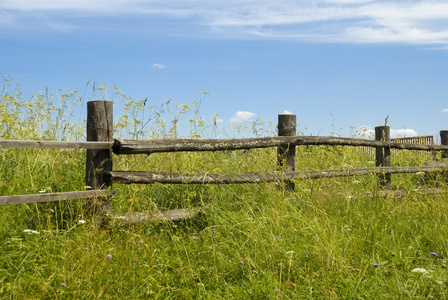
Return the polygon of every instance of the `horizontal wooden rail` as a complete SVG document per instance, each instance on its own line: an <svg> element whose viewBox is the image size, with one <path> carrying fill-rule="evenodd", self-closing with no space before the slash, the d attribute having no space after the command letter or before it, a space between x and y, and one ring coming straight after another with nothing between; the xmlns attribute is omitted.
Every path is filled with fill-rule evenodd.
<svg viewBox="0 0 448 300"><path fill-rule="evenodd" d="M48 149L111 149L114 144L111 142L80 142L58 141L31 141L17 140L0 140L0 148L25 148Z"/></svg>
<svg viewBox="0 0 448 300"><path fill-rule="evenodd" d="M131 224L136 224L146 222L156 223L160 223L168 221L173 222L179 222L183 221L190 220L198 216L202 209L175 209L173 210L161 210L150 212L133 212L125 214L115 214L110 212L106 212L106 216L114 220L120 221Z"/></svg>
<svg viewBox="0 0 448 300"><path fill-rule="evenodd" d="M209 139L205 140L199 139L176 139L154 140L115 140L114 143L113 150L115 154L148 154L160 152L191 151L208 151L231 150L258 148L266 148L290 143L292 139L288 137L268 137L266 138L231 139ZM296 143L299 137L297 137L292 141Z"/></svg>
<svg viewBox="0 0 448 300"><path fill-rule="evenodd" d="M448 146L442 145L425 145L404 143L386 142L371 140L350 138L334 137L294 136L286 136L284 137L248 138L244 139L209 139L205 140L195 139L177 139L155 140L115 140L113 150L115 154L148 154L160 152L191 151L208 151L231 150L276 147L289 144L298 146L303 145L332 145L353 146L376 147L388 147L392 149L425 150L425 151L448 150Z"/></svg>
<svg viewBox="0 0 448 300"><path fill-rule="evenodd" d="M427 172L442 170L447 170L448 166L422 166L418 167L378 167L351 169L314 170L282 172L262 173L227 174L205 173L181 173L157 172L109 171L110 178L114 183L131 184L150 184L154 183L171 184L233 184L282 181L286 179L311 179L361 175L376 174L408 173Z"/></svg>
<svg viewBox="0 0 448 300"><path fill-rule="evenodd" d="M17 204L30 203L45 202L66 200L81 199L87 199L112 196L115 192L113 191L109 191L104 189L102 190L76 191L72 192L50 193L36 194L23 195L11 196L0 196L0 205Z"/></svg>

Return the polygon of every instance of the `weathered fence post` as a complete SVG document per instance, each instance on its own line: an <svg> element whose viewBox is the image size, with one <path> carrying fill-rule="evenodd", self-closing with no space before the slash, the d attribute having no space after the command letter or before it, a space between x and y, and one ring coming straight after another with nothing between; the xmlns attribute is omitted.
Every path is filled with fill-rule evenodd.
<svg viewBox="0 0 448 300"><path fill-rule="evenodd" d="M448 130L441 130L440 133L441 141L441 145L448 145ZM442 158L448 158L448 152L447 150L443 150L442 153Z"/></svg>
<svg viewBox="0 0 448 300"><path fill-rule="evenodd" d="M290 144L286 146L279 146L277 151L278 153L278 161L277 159L279 169L283 171L295 171L295 145ZM290 114L278 114L278 136L296 136L296 115ZM294 191L295 185L292 180L286 180L285 182L287 190Z"/></svg>
<svg viewBox="0 0 448 300"><path fill-rule="evenodd" d="M381 166L386 167L391 167L391 160L390 147L376 147L376 166L379 167ZM386 142L390 141L390 126L379 126L375 128L375 140ZM380 174L379 177L380 182L380 186L387 189L390 189L391 181L391 174Z"/></svg>
<svg viewBox="0 0 448 300"><path fill-rule="evenodd" d="M113 142L113 101L100 101L96 100L87 102L87 141L92 141ZM112 149L88 149L86 153L86 185L91 187L93 189L100 189L108 187L110 184L108 177L106 174L108 171L112 171ZM95 206L93 202L90 206Z"/></svg>

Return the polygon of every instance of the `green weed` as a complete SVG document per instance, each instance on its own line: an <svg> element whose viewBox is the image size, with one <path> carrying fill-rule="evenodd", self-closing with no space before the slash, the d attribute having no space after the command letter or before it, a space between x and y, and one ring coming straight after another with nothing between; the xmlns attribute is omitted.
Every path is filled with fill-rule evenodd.
<svg viewBox="0 0 448 300"><path fill-rule="evenodd" d="M0 206L0 294L2 298L33 299L47 298L68 299L119 298L176 299L316 299L447 298L446 249L448 194L424 194L415 192L401 196L380 194L376 175L365 176L295 181L297 190L293 193L286 192L274 183L231 185L113 185L117 192L111 201L113 211L121 213L179 208L201 208L203 213L199 218L181 223L147 224L114 226L100 223L94 216L86 214L86 200ZM273 124L257 120L227 129L216 122L217 115L209 121L200 114L200 105L206 95L201 91L199 100L180 105L168 101L161 106L149 105L148 100L136 100L126 97L114 86L116 98L123 106L123 115L114 122L116 137L137 138L214 138L238 136L267 136L276 134ZM84 140L84 121L72 122L85 101L74 91L59 91L54 96L45 92L23 100L18 87L12 92L6 92L11 80L7 77L0 102L0 139ZM0 149L0 195L7 195L84 190L85 152L80 150ZM204 153L163 153L150 155L114 156L114 170L234 173L276 171L276 149L254 149L247 151L227 151ZM374 167L374 154L355 147L297 146L296 165L297 170ZM419 165L432 158L405 152L392 158L392 165ZM418 175L392 175L393 189L417 189ZM94 83L94 92L107 98L107 88Z"/></svg>

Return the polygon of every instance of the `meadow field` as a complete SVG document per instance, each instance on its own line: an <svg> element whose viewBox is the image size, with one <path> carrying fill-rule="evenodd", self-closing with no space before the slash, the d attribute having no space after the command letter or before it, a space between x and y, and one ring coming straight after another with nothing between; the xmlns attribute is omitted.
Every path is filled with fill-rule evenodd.
<svg viewBox="0 0 448 300"><path fill-rule="evenodd" d="M392 189L410 191L405 194L381 194L376 175L295 181L294 194L281 188L282 183L271 183L224 185L112 185L116 193L111 199L112 211L119 213L155 211L159 209L200 208L202 212L197 218L180 223L146 223L131 225L117 221L100 220L89 213L89 201L82 200L0 206L0 298L5 299L321 299L394 299L423 298L444 299L448 297L447 263L448 221L448 193L424 194L417 182L420 174L392 175ZM271 136L277 135L275 123L258 119L224 128L217 121L218 115L208 119L200 114L203 91L199 100L181 104L168 101L155 108L145 101L128 98L115 88L115 102L123 105L123 114L115 119L115 137L136 138L216 138ZM0 105L0 139L35 140L85 140L84 109L85 99L75 91L40 92L28 99L21 96L19 89L8 79L4 82ZM0 149L0 196L85 190L85 150ZM243 151L196 152L122 156L114 156L114 170L233 173L276 171L276 148ZM354 147L305 146L296 148L296 170L353 168L374 166L374 155ZM392 153L392 166L419 166L432 157L407 151L400 154ZM105 87L95 86L96 98L104 97ZM446 191L446 184L440 178L439 188ZM306 134L299 126L297 135Z"/></svg>

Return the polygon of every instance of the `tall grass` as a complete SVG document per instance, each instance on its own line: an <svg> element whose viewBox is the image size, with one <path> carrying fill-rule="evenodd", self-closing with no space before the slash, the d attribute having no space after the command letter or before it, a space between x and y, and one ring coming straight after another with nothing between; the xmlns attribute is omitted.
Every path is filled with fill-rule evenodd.
<svg viewBox="0 0 448 300"><path fill-rule="evenodd" d="M182 223L144 224L135 225L98 223L94 216L85 215L85 200L0 206L0 294L2 298L26 299L55 298L67 299L122 298L173 299L310 299L447 298L446 268L448 223L446 214L448 194L427 195L415 192L402 196L380 196L376 176L366 176L296 181L296 192L289 193L270 183L233 185L113 185L117 193L112 199L112 209L121 213L159 209L188 208L200 207L203 213L199 218ZM123 104L123 114L115 123L116 136L132 138L151 138L259 136L276 135L275 125L257 120L226 129L217 122L217 116L208 119L201 115L200 106L205 93L200 93L199 100L175 105L170 100L158 107L125 96L115 87L116 99ZM54 95L44 92L27 99L21 98L20 90L6 91L6 81L0 104L0 139L18 139L81 140L85 137L83 119L72 123L85 100L76 91L60 92ZM0 149L0 195L80 190L84 189L85 153L79 150ZM199 153L171 153L114 157L114 170L146 170L184 172L274 172L276 165L276 149L255 149L246 151ZM297 146L296 169L323 169L373 166L374 157L370 154L353 147ZM392 176L393 188L412 190L417 188L418 174ZM419 165L429 158L407 154L392 159L395 165ZM105 86L94 85L96 93L106 93Z"/></svg>

